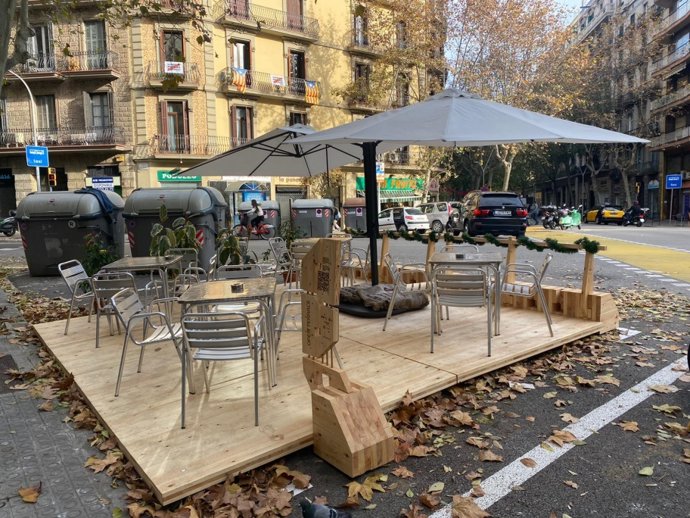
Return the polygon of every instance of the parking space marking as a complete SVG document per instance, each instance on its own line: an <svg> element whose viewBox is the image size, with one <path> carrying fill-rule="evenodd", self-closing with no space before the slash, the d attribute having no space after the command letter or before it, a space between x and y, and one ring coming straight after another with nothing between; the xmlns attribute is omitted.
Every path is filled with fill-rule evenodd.
<svg viewBox="0 0 690 518"><path fill-rule="evenodd" d="M687 372L684 368L678 368L684 366L686 359L682 358L668 365L628 390L582 417L579 421L564 428L575 436L578 440L583 441L602 428L655 394L649 387L653 385L670 385ZM513 488L521 485L576 446L571 443L567 443L559 448L554 446L551 451L545 450L540 444L482 482L481 486L485 495L474 500L480 508L487 509L511 492ZM429 518L450 518L452 514L451 507L448 506L433 513ZM529 458L536 462L536 467L530 468L519 462L523 458ZM586 445L578 446L581 452ZM462 496L470 496L470 491Z"/></svg>

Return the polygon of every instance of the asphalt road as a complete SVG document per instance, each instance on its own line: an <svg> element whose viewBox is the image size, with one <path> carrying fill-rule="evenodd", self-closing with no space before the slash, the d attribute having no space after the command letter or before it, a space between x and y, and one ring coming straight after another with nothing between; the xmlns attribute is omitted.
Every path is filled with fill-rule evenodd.
<svg viewBox="0 0 690 518"><path fill-rule="evenodd" d="M655 393L616 416L617 396L625 400L638 397L647 385L632 388L674 362L682 367L690 333L690 284L675 275L690 263L690 228L674 227L625 228L588 225L582 231L607 241L608 251L597 256L594 284L598 290L617 292L624 287L635 304L622 309L622 326L640 332L633 337L602 343L601 363L583 363L556 351L540 359L550 365L563 365L568 376L590 379L609 374L619 381L619 385L561 387L556 378L559 372L551 367L522 380L534 387L514 398L490 403L498 408L490 418L473 411L481 430L447 428L439 455L408 459L401 464L415 474L409 479L396 478L391 472L398 466L395 462L376 471L389 475L382 485L386 492L376 492L372 501L376 508L351 510L353 516L396 517L433 483L444 482L441 501L448 505L453 495L465 493L473 488L467 474L481 470L481 487L495 498L487 510L494 517L643 517L690 518L690 509L687 504L688 464L682 462L683 448L689 448L688 435L670 434L665 422L687 427L690 413L690 384L686 377L669 384L678 390L670 393ZM349 479L305 449L284 459L285 465L312 475L313 487L304 494L310 498L325 496L332 505L346 501ZM552 460L539 458L541 446L553 431L569 425L561 417L565 413L584 420L594 411L608 416L596 431L561 456ZM578 287L585 255L556 253L545 283ZM64 292L60 278L31 278L19 272L11 278L20 289L56 296ZM426 252L425 245L399 240L391 242L391 254L400 262L422 262ZM467 436L480 436L500 443L492 450L503 457L503 462L480 462L478 449L465 443ZM22 252L18 238L0 239L0 257L3 263L20 264ZM544 253L518 249L518 260L540 264ZM508 484L509 490L501 492L499 481L518 476L508 469L515 466L528 478ZM615 260L619 241L632 250L629 264ZM652 407L665 404L680 407L682 411L665 415ZM634 420L640 431L629 432L614 424ZM649 256L655 257L653 270L633 263ZM518 461L527 457L539 459L538 468L527 468ZM260 255L267 245L256 240L250 247ZM658 260L659 249L671 258L668 263ZM561 234L537 232L534 237L556 236ZM644 468L653 468L649 477L638 474ZM366 239L356 239L355 246L366 247ZM684 373L666 369L666 373L678 377ZM434 518L451 515L438 510ZM423 509L424 514L432 515L433 510Z"/></svg>

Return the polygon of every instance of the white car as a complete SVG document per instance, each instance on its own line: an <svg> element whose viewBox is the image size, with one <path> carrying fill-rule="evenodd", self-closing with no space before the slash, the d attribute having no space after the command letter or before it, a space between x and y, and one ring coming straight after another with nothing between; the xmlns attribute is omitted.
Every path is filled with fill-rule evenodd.
<svg viewBox="0 0 690 518"><path fill-rule="evenodd" d="M379 229L383 231L389 231L416 230L424 232L429 230L429 221L426 215L422 213L419 209L410 207L395 207L384 210L378 214L378 219Z"/></svg>

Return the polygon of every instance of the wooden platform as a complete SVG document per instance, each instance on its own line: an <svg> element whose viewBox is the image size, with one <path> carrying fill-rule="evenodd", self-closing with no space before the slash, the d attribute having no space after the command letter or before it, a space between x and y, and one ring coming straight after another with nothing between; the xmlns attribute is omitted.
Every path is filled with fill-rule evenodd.
<svg viewBox="0 0 690 518"><path fill-rule="evenodd" d="M224 479L226 473L235 474L261 465L312 444L310 391L302 371L301 333L285 332L281 344L277 386L268 391L265 372L261 372L260 427L253 427L253 406L250 362L230 362L215 367L210 395L202 391L201 373L197 372L198 393L188 397L186 430L180 429L180 363L171 343L146 351L142 374L136 374L137 351L133 348L128 356L120 397L113 397L123 337L107 335L107 325L102 326L101 348L94 348L95 326L84 317L72 321L68 337L63 335L64 321L40 324L36 328L42 340L65 369L73 374L81 391L163 504L167 504ZM534 310L503 307L501 335L494 338L492 358L486 357L485 311L481 309L451 309L451 321L444 321L444 333L436 339L434 355L429 353L430 308L394 317L384 333L381 319L361 319L344 315L340 317L340 340L337 346L349 376L358 382L372 386L384 411L394 409L408 390L417 399L462 381L541 353L582 337L610 330L617 324L617 316L593 321L554 315L554 338L549 337L543 314Z"/></svg>

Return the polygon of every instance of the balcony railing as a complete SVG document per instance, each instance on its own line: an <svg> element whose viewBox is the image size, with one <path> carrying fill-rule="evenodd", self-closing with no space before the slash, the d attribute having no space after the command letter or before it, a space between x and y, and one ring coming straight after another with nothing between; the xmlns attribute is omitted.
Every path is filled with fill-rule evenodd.
<svg viewBox="0 0 690 518"><path fill-rule="evenodd" d="M69 127L62 126L53 128L37 128L36 133L39 146L68 146L125 145L122 129L111 126L93 126ZM17 129L10 129L0 132L0 151L4 148L23 147L34 143L32 128L19 128Z"/></svg>
<svg viewBox="0 0 690 518"><path fill-rule="evenodd" d="M78 51L69 53L64 59L58 60L58 70L68 72L98 71L105 70L111 70L116 68L118 59L118 55L112 51Z"/></svg>
<svg viewBox="0 0 690 518"><path fill-rule="evenodd" d="M677 6L676 10L660 22L659 31L663 31L687 15L689 11L689 4L687 1Z"/></svg>
<svg viewBox="0 0 690 518"><path fill-rule="evenodd" d="M30 56L26 63L17 65L16 70L21 74L50 72L51 73L56 71L56 60L54 54L50 53L39 53Z"/></svg>
<svg viewBox="0 0 690 518"><path fill-rule="evenodd" d="M612 15L613 11L612 7L607 7L602 9L602 11L594 17L588 22L580 26L580 30L577 35L577 40L580 41L587 37L591 33L605 20Z"/></svg>
<svg viewBox="0 0 690 518"><path fill-rule="evenodd" d="M362 53L371 54L381 54L381 49L373 45L366 33L358 33L353 31L351 34L351 42L349 48L351 52L354 51Z"/></svg>
<svg viewBox="0 0 690 518"><path fill-rule="evenodd" d="M690 137L690 125L671 132L665 133L657 137L652 138L651 143L651 147L658 147L667 145Z"/></svg>
<svg viewBox="0 0 690 518"><path fill-rule="evenodd" d="M220 0L214 10L214 15L217 19L222 17L233 20L255 23L259 30L270 30L285 31L302 34L312 39L318 39L319 29L319 24L317 19L280 10L262 6L243 0Z"/></svg>
<svg viewBox="0 0 690 518"><path fill-rule="evenodd" d="M164 155L166 154L181 155L212 156L224 152L241 143L244 143L244 139L233 139L226 137L217 137L205 135L185 134L179 135L157 135L153 137L148 145L148 149L144 153L149 155Z"/></svg>
<svg viewBox="0 0 690 518"><path fill-rule="evenodd" d="M687 85L673 92L651 102L650 106L650 110L653 111L658 110L664 107L690 96L690 85Z"/></svg>
<svg viewBox="0 0 690 518"><path fill-rule="evenodd" d="M656 61L652 66L652 73L655 73L664 68L676 62L681 60L687 56L690 51L690 44L685 44L664 57Z"/></svg>
<svg viewBox="0 0 690 518"><path fill-rule="evenodd" d="M245 70L241 74L237 68L229 67L222 71L220 75L221 85L225 90L230 91L257 93L265 95L284 97L303 97L311 102L316 103L320 97L321 85L319 81L310 81L306 79L286 77L253 70ZM308 88L307 82L314 86Z"/></svg>
<svg viewBox="0 0 690 518"><path fill-rule="evenodd" d="M149 83L158 83L164 86L168 89L196 87L200 85L201 75L198 67L196 63L176 62L179 66L176 71L166 71L165 64L157 61L153 61L148 64L146 71L146 81Z"/></svg>

